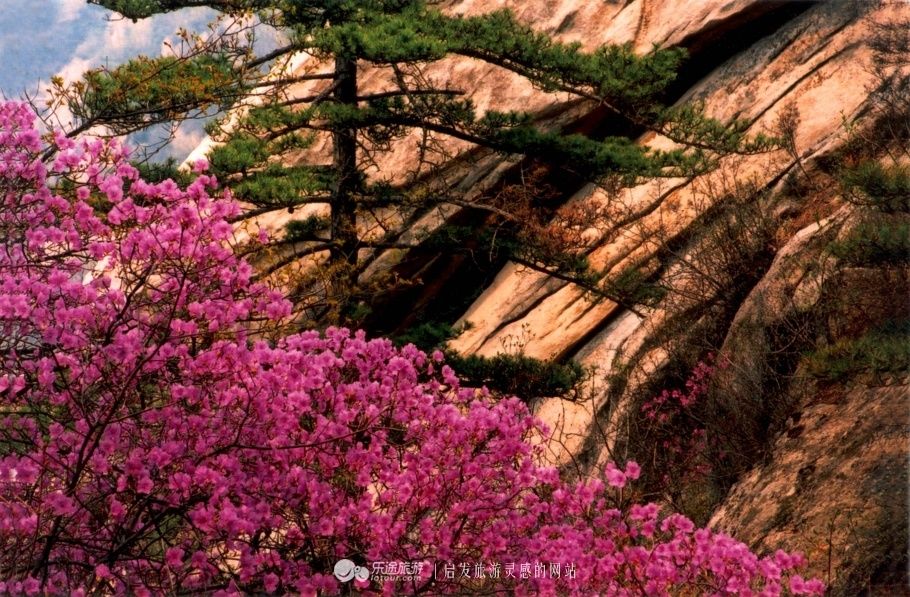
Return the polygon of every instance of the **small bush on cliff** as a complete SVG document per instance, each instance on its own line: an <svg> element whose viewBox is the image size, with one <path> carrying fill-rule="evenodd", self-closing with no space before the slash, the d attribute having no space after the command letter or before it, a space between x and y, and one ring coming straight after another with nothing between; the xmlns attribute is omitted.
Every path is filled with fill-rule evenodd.
<svg viewBox="0 0 910 597"><path fill-rule="evenodd" d="M846 199L855 204L872 208L887 213L910 213L910 169L905 165L894 165L886 167L877 161L865 161L857 166L844 169L841 178L841 183L844 189Z"/></svg>
<svg viewBox="0 0 910 597"><path fill-rule="evenodd" d="M538 359L521 354L507 354L501 353L490 358L477 355L462 356L455 354L448 355L448 361L456 370L466 385L478 387L485 386L502 394L520 396L527 400L535 397L558 396L565 394L577 386L585 373L581 365L571 361L566 364Z"/></svg>
<svg viewBox="0 0 910 597"><path fill-rule="evenodd" d="M228 197L211 197L216 180L201 174L184 190L171 181L143 182L118 145L53 135L54 146L47 152L26 105L0 103L0 404L0 594L153 594L338 593L343 585L332 573L337 560L411 562L421 565L409 582L358 580L359 586L386 593L653 594L719 593L822 594L822 585L791 573L804 559L780 551L762 559L731 537L696 527L681 515L661 516L658 505L631 505L620 490L640 473L637 464L608 465L601 478L567 484L554 469L539 466L533 438L544 432L519 400L495 400L463 388L441 358L340 329L281 337L279 331L291 307L279 294L251 281L252 268L233 253L230 219L239 209ZM436 562L541 562L570 564L577 573L564 577L466 579L432 574ZM62 196L51 186L66 179L75 185L74 196Z"/></svg>
<svg viewBox="0 0 910 597"><path fill-rule="evenodd" d="M857 338L842 339L830 345L821 347L808 356L807 363L809 373L819 379L834 382L862 372L870 372L874 374L895 373L903 373L910 370L910 321L894 322L872 330Z"/></svg>
<svg viewBox="0 0 910 597"><path fill-rule="evenodd" d="M840 259L843 264L862 267L878 267L899 266L910 262L910 218L891 215L877 215L873 217L867 217L842 239L831 244L830 249L831 253Z"/></svg>
<svg viewBox="0 0 910 597"><path fill-rule="evenodd" d="M396 335L391 338L398 346L404 346L408 344L413 344L422 351L429 352L443 347L447 341L453 338L457 335L457 331L449 323L434 321L418 323L400 334Z"/></svg>
<svg viewBox="0 0 910 597"><path fill-rule="evenodd" d="M712 355L708 355L691 370L685 379L672 389L665 389L643 401L635 424L634 441L630 446L632 456L643 465L645 473L643 484L650 491L689 516L706 520L710 515L710 509L703 506L715 492L712 481L716 438L724 432L724 423L707 417L705 404L711 380L716 369Z"/></svg>
<svg viewBox="0 0 910 597"><path fill-rule="evenodd" d="M453 351L446 351L447 362L453 367L464 384L470 387L485 387L501 395L518 396L526 400L538 397L564 395L577 387L584 375L584 368L576 362L563 363L538 359L521 354L500 353L492 357L476 355L463 356ZM443 347L446 341L456 336L457 332L448 324L437 322L425 322L410 329L405 333L395 337L394 341L401 346L412 343L422 350L429 352Z"/></svg>

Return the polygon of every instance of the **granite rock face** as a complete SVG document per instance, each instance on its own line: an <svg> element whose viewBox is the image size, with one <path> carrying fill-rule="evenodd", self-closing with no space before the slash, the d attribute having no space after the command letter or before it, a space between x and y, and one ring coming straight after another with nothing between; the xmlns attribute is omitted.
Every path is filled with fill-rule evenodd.
<svg viewBox="0 0 910 597"><path fill-rule="evenodd" d="M882 379L859 375L827 385L806 380L801 342L820 331L803 329L831 296L885 297L840 307L825 333L843 335L836 327L885 303L895 306L856 324L861 328L909 315L901 305L910 302L906 270L847 272L832 260L825 247L856 224L863 214L839 195L835 177L823 167L858 127L877 135L868 115L876 110L875 36L879 23L910 21L910 5L902 2L776 2L764 0L703 1L451 0L444 10L469 15L507 7L538 29L589 48L608 42L628 42L643 52L655 45L684 45L692 56L673 91L678 101L699 101L712 117L747 119L752 133L788 134L788 151L726 158L716 171L693 180L665 180L615 192L589 185L565 189L569 203L597 205L607 215L594 232L588 257L592 266L615 278L632 267L645 272L664 298L635 311L605 300L595 301L575 286L509 262L458 319L470 324L449 346L465 354L492 355L518 345L523 354L544 359L575 359L593 372L574 396L537 399L533 408L553 431L549 460L582 474L631 454L642 397L668 369L690 366L712 348L726 364L715 380L714 399L726 406L732 431L750 454L700 516L760 549L802 549L810 558L810 572L840 587L898 586L906 564L908 378L897 374ZM428 77L451 88L482 81L473 99L479 109L533 109L549 127L605 118L594 107L535 89L507 71L467 59L452 59L430 67ZM481 151L462 141L446 141L444 166L434 183L469 200L495 186L521 160ZM380 157L369 175L401 183L414 174L415 138L406 138ZM460 211L452 206L418 214L387 214L409 240L422 238ZM367 276L396 265L405 255L396 249L377 256ZM390 74L378 69L361 72L361 81L379 88ZM297 158L316 162L331 154L323 142ZM254 224L280 230L289 215L253 219ZM289 67L295 74L317 71L321 65L302 58ZM648 133L639 142L662 148L668 141ZM425 302L446 280L428 280ZM302 84L294 93L310 95L315 86Z"/></svg>

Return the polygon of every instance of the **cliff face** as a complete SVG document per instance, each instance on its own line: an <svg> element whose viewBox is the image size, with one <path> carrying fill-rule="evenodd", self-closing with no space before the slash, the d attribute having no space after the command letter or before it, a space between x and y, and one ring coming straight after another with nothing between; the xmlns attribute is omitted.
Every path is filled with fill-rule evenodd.
<svg viewBox="0 0 910 597"><path fill-rule="evenodd" d="M906 375L850 373L831 382L812 375L806 356L822 337L831 342L910 316L906 268L844 267L827 248L865 218L863 209L843 199L830 164L859 136L885 136L878 119L881 77L876 71L876 37L881 23L910 22L910 5L900 2L770 2L766 0L585 2L574 0L453 0L445 10L472 14L507 7L542 31L590 47L609 42L630 42L643 52L654 44L687 46L691 57L672 92L676 100L701 102L713 117L748 119L751 132L785 135L790 147L770 154L727 157L716 172L693 180L666 180L616 192L591 185L561 188L571 204L596 205L603 215L588 254L591 265L614 279L636 270L649 287L660 290L659 301L633 311L608 301L594 301L574 285L507 263L458 320L467 327L449 346L465 354L491 355L512 348L542 359L575 359L593 372L574 396L541 399L532 406L554 432L549 458L582 474L610 458L641 457L641 401L663 380L676 380L709 352L719 348L709 411L727 422L719 429L730 464L699 488L677 491L678 505L760 549L801 549L810 556L810 574L821 576L846 593L869 586L905 583L908 396ZM461 58L432 66L427 76L453 88L483 80L482 93L473 97L479 109L534 109L552 126L611 127L609 119L593 107L534 89L503 70ZM470 199L497 185L521 160L478 151L460 141L444 146L445 167L433 183ZM401 183L415 159L414 139L406 139L381 156L372 175ZM459 211L451 207L399 217L405 239L421 239ZM432 303L454 268L425 269L423 303ZM377 257L368 275L401 262L403 253L390 251ZM361 79L379 85L389 73L365 70ZM319 144L298 159L313 160L331 154ZM881 151L869 148L862 157L894 161ZM305 60L293 66L299 72L313 71L319 66ZM257 222L277 230L287 216ZM647 134L640 142L662 147L666 141ZM295 93L310 95L313 86L301 86Z"/></svg>

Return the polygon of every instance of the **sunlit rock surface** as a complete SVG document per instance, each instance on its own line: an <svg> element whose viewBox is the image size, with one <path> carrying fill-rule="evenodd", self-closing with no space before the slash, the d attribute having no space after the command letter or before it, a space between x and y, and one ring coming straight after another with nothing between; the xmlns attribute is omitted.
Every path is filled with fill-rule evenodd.
<svg viewBox="0 0 910 597"><path fill-rule="evenodd" d="M577 0L455 0L444 5L452 13L474 14L507 7L536 28L591 49L602 43L629 42L642 52L656 45L685 45L693 56L675 92L682 101L700 101L713 117L748 119L753 133L779 134L789 116L794 143L790 151L727 158L718 170L695 180L666 180L612 193L592 185L572 190L570 201L606 204L610 216L599 228L588 258L593 266L613 276L632 266L655 272L668 297L652 307L633 311L608 301L593 301L575 286L508 263L458 320L470 324L449 346L464 353L492 355L518 343L523 354L546 359L574 359L594 371L576 396L541 399L532 406L553 432L548 459L582 474L612 458L622 458L630 421L639 415L640 389L676 355L699 352L709 336L728 362L717 383L729 400L762 398L765 371L776 350L767 334L816 306L824 292L836 291L844 281L828 277L823 247L856 219L855 210L838 197L829 178L800 201L787 190L791 177L805 173L844 142L847 124L859 122L869 108L874 79L870 44L875 23L910 18L910 5L899 2L809 2L639 0L628 2L581 2ZM893 518L906 513L908 380L900 376L883 380L855 379L836 389L796 384L781 389L791 412L784 428L761 428L770 451L712 508L711 523L760 548L803 549L810 557L810 573L831 580L862 577L894 545L906 545ZM560 94L545 94L505 71L467 59L451 59L430 67L427 75L441 87L479 89L472 97L479 109L531 109L549 126L564 126L594 109ZM469 199L494 186L518 160L475 149L460 141L445 141L438 156L442 167L428 183ZM732 196L740 203L739 217L764 218L771 237L754 247L739 248L752 258L735 277L713 279L702 268L726 248L714 232L723 225L705 219ZM370 176L401 183L416 175L417 133L379 155ZM385 214L388 223L404 226L402 240L419 240L459 210L451 205L420 214ZM277 212L248 222L278 234L291 215ZM403 256L399 250L377 256L365 276L390 268ZM360 73L366 88L380 89L391 75L374 68ZM324 163L331 154L325 139L297 159ZM293 73L318 72L321 65L303 57L290 67ZM667 141L647 134L640 142L660 147ZM295 94L310 95L319 85L300 85ZM906 283L906 271L891 289ZM364 217L365 230L376 224Z"/></svg>

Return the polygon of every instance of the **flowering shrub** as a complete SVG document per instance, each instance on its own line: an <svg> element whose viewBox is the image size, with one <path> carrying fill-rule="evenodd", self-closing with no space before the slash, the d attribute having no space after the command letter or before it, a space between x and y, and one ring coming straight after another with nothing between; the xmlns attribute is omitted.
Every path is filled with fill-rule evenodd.
<svg viewBox="0 0 910 597"><path fill-rule="evenodd" d="M658 395L645 402L642 407L642 412L648 419L652 419L662 423L668 422L673 415L696 404L701 397L707 392L710 380L714 372L714 368L712 364L713 357L709 355L707 361L698 363L685 383L685 389L664 390Z"/></svg>
<svg viewBox="0 0 910 597"><path fill-rule="evenodd" d="M701 482L711 471L708 456L708 435L704 424L694 411L708 392L710 381L717 367L713 362L713 355L709 355L705 361L700 362L693 368L682 389L664 390L659 394L644 402L641 408L645 423L641 433L645 444L659 446L661 450L653 452L652 470L664 470L658 484L661 490L672 498L678 497L680 486Z"/></svg>
<svg viewBox="0 0 910 597"><path fill-rule="evenodd" d="M504 589L527 594L821 594L821 584L791 574L803 558L781 552L761 559L731 537L696 527L679 514L661 517L658 505L625 505L622 487L640 474L637 464L609 465L602 479L566 484L553 469L536 464L539 447L529 442L538 426L520 400L494 400L484 393L462 389L441 357L341 329L279 337L276 333L291 307L279 294L251 282L251 268L231 250L232 228L225 220L239 211L229 197L211 197L216 181L202 173L187 187L142 182L117 144L54 137L55 160L47 167L40 159L44 147L25 105L0 103L0 434L0 593L39 594L214 592L338 593L344 584L331 573L337 560L417 562L420 571L407 581L355 580L361 589L389 594ZM444 562L570 562L578 572L572 578L439 578L433 567Z"/></svg>

